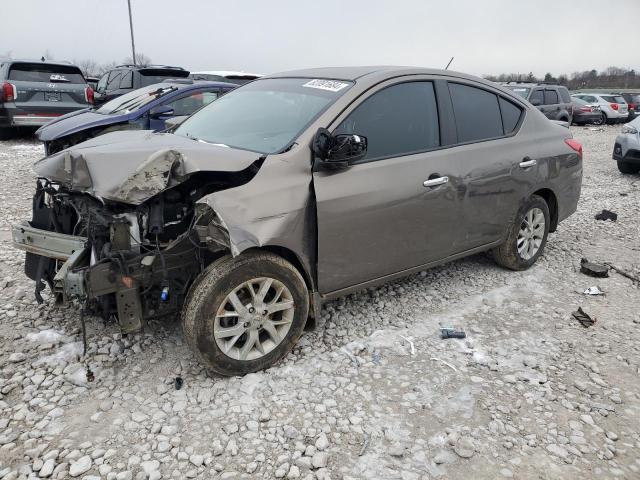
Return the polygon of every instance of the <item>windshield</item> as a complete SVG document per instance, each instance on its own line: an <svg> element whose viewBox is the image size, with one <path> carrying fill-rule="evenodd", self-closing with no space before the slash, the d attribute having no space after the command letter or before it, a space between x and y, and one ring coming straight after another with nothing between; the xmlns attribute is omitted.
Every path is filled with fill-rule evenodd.
<svg viewBox="0 0 640 480"><path fill-rule="evenodd" d="M530 91L531 89L526 87L512 86L505 87L510 89L515 93L525 99L527 99Z"/></svg>
<svg viewBox="0 0 640 480"><path fill-rule="evenodd" d="M289 145L317 116L340 97L352 84L351 82L319 79L278 78L258 80L232 91L191 116L179 126L175 133L193 139L266 154L279 152Z"/></svg>
<svg viewBox="0 0 640 480"><path fill-rule="evenodd" d="M116 98L103 105L95 112L101 114L126 114L138 110L149 103L178 89L177 87L165 85L153 85L155 86L146 87L138 89Z"/></svg>

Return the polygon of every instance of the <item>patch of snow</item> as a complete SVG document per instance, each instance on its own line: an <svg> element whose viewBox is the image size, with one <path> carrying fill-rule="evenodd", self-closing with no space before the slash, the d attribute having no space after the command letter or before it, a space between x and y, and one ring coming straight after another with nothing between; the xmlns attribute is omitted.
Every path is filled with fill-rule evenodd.
<svg viewBox="0 0 640 480"><path fill-rule="evenodd" d="M82 342L72 342L64 345L53 354L40 358L34 362L35 366L44 364L52 366L55 366L63 364L67 364L76 360L83 352L83 346Z"/></svg>
<svg viewBox="0 0 640 480"><path fill-rule="evenodd" d="M56 343L66 341L67 337L61 333L52 329L44 330L37 333L31 333L27 334L27 339L34 342L43 344L50 343Z"/></svg>

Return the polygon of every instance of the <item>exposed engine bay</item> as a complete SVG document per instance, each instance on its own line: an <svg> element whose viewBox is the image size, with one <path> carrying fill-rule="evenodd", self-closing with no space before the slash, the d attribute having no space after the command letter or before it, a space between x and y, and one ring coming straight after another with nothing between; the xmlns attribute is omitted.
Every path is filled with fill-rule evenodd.
<svg viewBox="0 0 640 480"><path fill-rule="evenodd" d="M43 178L39 178L33 201L33 214L30 226L41 231L50 231L83 240L83 247L73 251L67 258L54 258L27 251L25 270L28 277L36 281L36 298L42 302L41 293L47 283L60 303L75 299L83 303L85 312L108 318L117 318L124 333L140 330L148 318L174 314L180 310L191 283L207 265L229 250L229 237L214 211L205 204L196 204L197 200L211 193L240 185L249 181L259 169L259 161L238 172L196 172L184 181L163 191L138 205L103 199L90 194L71 190L63 184Z"/></svg>

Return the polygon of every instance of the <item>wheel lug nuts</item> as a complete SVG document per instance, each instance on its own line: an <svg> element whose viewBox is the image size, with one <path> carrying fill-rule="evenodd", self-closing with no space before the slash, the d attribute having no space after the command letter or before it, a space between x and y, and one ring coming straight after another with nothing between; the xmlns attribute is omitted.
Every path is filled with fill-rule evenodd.
<svg viewBox="0 0 640 480"><path fill-rule="evenodd" d="M252 315L255 311L256 310L252 307L249 308L249 313L252 313Z"/></svg>
<svg viewBox="0 0 640 480"><path fill-rule="evenodd" d="M262 311L262 315L265 315L266 316L268 312L266 309Z"/></svg>

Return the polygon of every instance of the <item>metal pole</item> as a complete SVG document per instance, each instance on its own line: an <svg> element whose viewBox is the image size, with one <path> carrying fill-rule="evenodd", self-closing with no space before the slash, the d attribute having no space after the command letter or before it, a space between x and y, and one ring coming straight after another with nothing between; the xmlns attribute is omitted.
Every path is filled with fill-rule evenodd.
<svg viewBox="0 0 640 480"><path fill-rule="evenodd" d="M134 40L133 25L132 20L131 5L131 1L127 0L128 4L129 19L130 25L131 40L132 54L133 65L135 66L136 64L136 57Z"/></svg>

